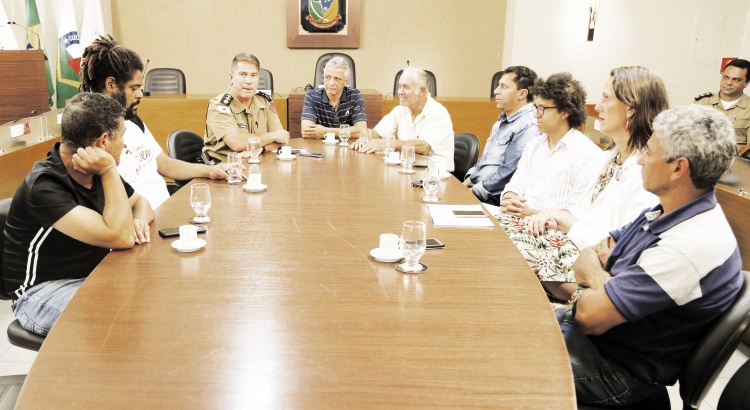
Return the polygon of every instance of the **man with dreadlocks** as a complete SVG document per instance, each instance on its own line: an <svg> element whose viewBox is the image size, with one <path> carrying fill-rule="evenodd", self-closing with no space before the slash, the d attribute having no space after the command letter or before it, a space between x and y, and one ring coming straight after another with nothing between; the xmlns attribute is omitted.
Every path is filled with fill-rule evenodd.
<svg viewBox="0 0 750 410"><path fill-rule="evenodd" d="M170 196L163 177L179 180L186 180L198 177L217 179L227 178L226 163L213 166L185 162L171 158L165 154L147 127L137 114L137 109L142 97L143 73L144 66L139 56L132 50L119 44L110 36L101 36L84 50L81 66L81 91L98 92L114 98L126 108L124 144L118 168L121 176L139 193L149 201L154 210Z"/></svg>

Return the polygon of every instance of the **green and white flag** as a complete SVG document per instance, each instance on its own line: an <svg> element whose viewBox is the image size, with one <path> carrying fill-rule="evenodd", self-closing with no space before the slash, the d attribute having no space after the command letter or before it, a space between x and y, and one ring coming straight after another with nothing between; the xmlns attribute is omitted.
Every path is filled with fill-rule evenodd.
<svg viewBox="0 0 750 410"><path fill-rule="evenodd" d="M62 108L66 106L66 101L78 93L80 82L80 66L82 51L79 41L79 34L76 25L72 0L57 0L52 4L55 4L58 33L57 74L57 108Z"/></svg>
<svg viewBox="0 0 750 410"><path fill-rule="evenodd" d="M51 108L53 105L53 98L55 90L51 75L49 62L44 45L44 38L41 24L36 4L36 0L26 0L27 22L27 26L30 32L27 32L26 49L40 49L44 52L45 67L47 80L48 94L48 102Z"/></svg>

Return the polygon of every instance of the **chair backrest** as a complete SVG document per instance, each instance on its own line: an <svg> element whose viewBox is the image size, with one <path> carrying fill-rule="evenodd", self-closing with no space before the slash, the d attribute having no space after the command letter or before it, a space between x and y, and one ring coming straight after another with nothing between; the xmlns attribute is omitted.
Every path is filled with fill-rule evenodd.
<svg viewBox="0 0 750 410"><path fill-rule="evenodd" d="M176 130L169 134L167 142L168 156L172 158L191 163L201 163L200 158L204 144L203 138L193 132L185 130ZM180 186L187 184L189 180L184 181L174 181Z"/></svg>
<svg viewBox="0 0 750 410"><path fill-rule="evenodd" d="M262 91L265 90L269 90L272 95L274 91L273 80L273 75L269 70L261 68L259 75L258 90Z"/></svg>
<svg viewBox="0 0 750 410"><path fill-rule="evenodd" d="M4 249L4 240L5 242L4 230L10 207L13 198L8 198L0 200L0 269L2 269L2 261ZM6 300L10 299L5 288L4 283L2 279L2 275L0 274L0 300Z"/></svg>
<svg viewBox="0 0 750 410"><path fill-rule="evenodd" d="M494 98L495 97L494 92L495 88L499 87L498 86L499 79L503 76L504 72L503 71L499 71L493 75L491 84L490 93L490 98Z"/></svg>
<svg viewBox="0 0 750 410"><path fill-rule="evenodd" d="M743 364L731 378L725 387L718 402L717 410L750 410L750 359Z"/></svg>
<svg viewBox="0 0 750 410"><path fill-rule="evenodd" d="M144 87L144 92L152 94L186 94L186 86L185 75L181 70L174 68L155 68L148 71L146 75Z"/></svg>
<svg viewBox="0 0 750 410"><path fill-rule="evenodd" d="M355 64L353 59L348 54L338 53L327 53L320 56L316 63L313 87L317 87L323 85L324 71L325 66L328 61L335 56L343 57L349 63L350 69L350 74L348 84L350 88L356 88L356 83Z"/></svg>
<svg viewBox="0 0 750 410"><path fill-rule="evenodd" d="M750 273L744 271L744 284L733 304L716 322L704 338L696 347L691 354L679 379L680 395L683 401L683 409L697 409L716 378L737 347L750 322Z"/></svg>
<svg viewBox="0 0 750 410"><path fill-rule="evenodd" d="M463 181L467 171L477 163L479 155L479 147L480 143L478 138L474 134L468 133L455 134L454 141L454 169L453 174L459 181Z"/></svg>
<svg viewBox="0 0 750 410"><path fill-rule="evenodd" d="M437 96L436 84L436 80L435 75L431 71L425 70L428 77L429 83L428 90L431 96L434 98ZM396 75L394 81L393 92L393 96L397 96L398 92L398 83L403 71L404 70L399 70Z"/></svg>

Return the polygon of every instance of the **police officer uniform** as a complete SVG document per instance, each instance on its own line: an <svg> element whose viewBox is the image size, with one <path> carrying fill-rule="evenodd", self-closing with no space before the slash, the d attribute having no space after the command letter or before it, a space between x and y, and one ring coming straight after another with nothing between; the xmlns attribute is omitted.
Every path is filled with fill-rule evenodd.
<svg viewBox="0 0 750 410"><path fill-rule="evenodd" d="M234 151L222 140L229 133L240 133L241 135L260 134L282 130L282 126L271 97L263 92L256 93L249 108L245 108L230 88L226 93L217 96L209 101L206 116L206 130L204 136L204 145L203 152L212 158L221 161L225 161L227 154Z"/></svg>
<svg viewBox="0 0 750 410"><path fill-rule="evenodd" d="M715 94L708 92L695 97L696 104L712 107L717 110L724 113L732 121L735 131L737 144L748 145L748 132L750 129L750 97L743 93L739 100L728 109L725 110L723 105L720 100L718 92Z"/></svg>

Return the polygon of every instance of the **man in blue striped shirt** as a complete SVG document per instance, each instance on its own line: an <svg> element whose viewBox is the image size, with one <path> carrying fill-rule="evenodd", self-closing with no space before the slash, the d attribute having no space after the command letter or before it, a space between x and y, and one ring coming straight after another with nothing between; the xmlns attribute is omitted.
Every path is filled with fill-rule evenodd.
<svg viewBox="0 0 750 410"><path fill-rule="evenodd" d="M583 250L573 266L578 284L583 288L573 309L557 308L556 312L571 359L577 400L599 405L635 406L661 386L675 383L690 352L704 336L718 316L731 305L742 285L741 262L736 240L720 206L716 202L714 186L730 165L735 152L735 138L731 122L722 114L706 107L693 105L666 111L657 116L653 124L654 133L639 161L642 171L644 188L659 197L660 205L643 211L633 222L613 232L598 245Z"/></svg>
<svg viewBox="0 0 750 410"><path fill-rule="evenodd" d="M350 70L348 62L340 56L334 56L327 63L324 69L324 88L317 88L309 91L305 98L301 118L302 137L321 139L327 133L332 132L338 135L340 125L347 124L351 126L350 131L350 136L357 137L362 129L367 128L367 119L364 106L364 100L360 91L346 86L349 80Z"/></svg>

